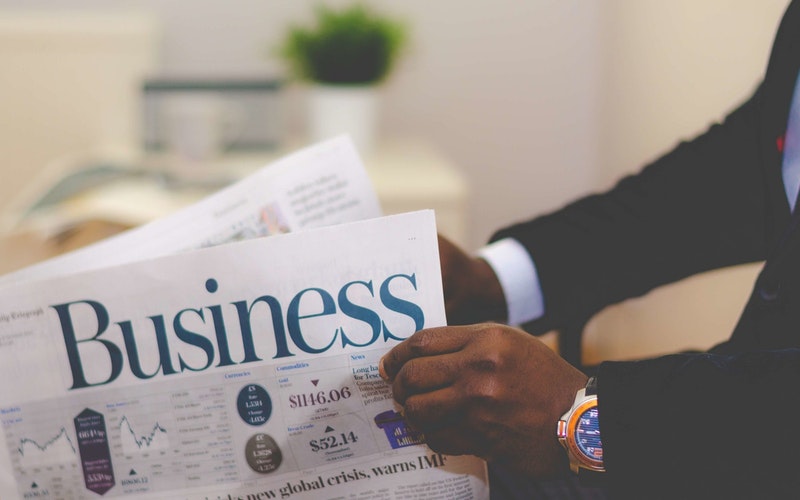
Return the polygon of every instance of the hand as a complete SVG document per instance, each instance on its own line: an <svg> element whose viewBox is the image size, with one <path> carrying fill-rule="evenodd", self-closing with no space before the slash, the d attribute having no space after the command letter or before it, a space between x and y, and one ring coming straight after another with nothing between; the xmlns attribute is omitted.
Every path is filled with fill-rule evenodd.
<svg viewBox="0 0 800 500"><path fill-rule="evenodd" d="M472 326L435 328L419 331L384 355L380 364L382 376L393 383L394 398L402 406L409 424L423 432L428 445L435 451L452 455L472 454L507 466L530 475L545 477L568 473L567 455L556 438L557 421L572 405L576 392L586 384L587 377L567 363L540 341L520 330L503 325L486 323Z"/></svg>
<svg viewBox="0 0 800 500"><path fill-rule="evenodd" d="M496 275L488 263L482 259L472 257L440 235L438 239L446 313L449 324L468 324L486 321L505 321L507 314L507 308L503 292Z"/></svg>

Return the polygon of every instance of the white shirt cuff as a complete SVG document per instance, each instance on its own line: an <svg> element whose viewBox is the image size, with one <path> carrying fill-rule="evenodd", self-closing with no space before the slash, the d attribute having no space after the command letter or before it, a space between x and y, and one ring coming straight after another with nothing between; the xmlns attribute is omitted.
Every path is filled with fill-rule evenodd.
<svg viewBox="0 0 800 500"><path fill-rule="evenodd" d="M540 318L544 313L544 301L536 267L529 253L515 238L505 238L488 245L479 250L478 255L489 263L497 276L504 293L508 309L508 325L518 325Z"/></svg>

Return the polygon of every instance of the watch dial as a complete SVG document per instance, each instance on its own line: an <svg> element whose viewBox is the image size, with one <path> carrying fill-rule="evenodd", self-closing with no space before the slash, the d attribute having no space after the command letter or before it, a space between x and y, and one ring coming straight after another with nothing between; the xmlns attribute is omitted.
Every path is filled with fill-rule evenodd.
<svg viewBox="0 0 800 500"><path fill-rule="evenodd" d="M600 437L598 413L596 406L585 411L580 417L575 430L575 441L579 449L584 455L593 460L602 461L603 457L602 443Z"/></svg>

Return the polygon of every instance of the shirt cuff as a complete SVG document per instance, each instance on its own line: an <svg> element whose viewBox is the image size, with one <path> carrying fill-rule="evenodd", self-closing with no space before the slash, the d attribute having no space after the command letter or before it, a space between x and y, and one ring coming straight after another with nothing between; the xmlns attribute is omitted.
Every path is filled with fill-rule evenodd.
<svg viewBox="0 0 800 500"><path fill-rule="evenodd" d="M544 313L544 300L535 263L523 245L513 238L504 238L488 245L479 250L478 255L490 265L497 276L505 296L508 309L508 325L519 325L540 318Z"/></svg>

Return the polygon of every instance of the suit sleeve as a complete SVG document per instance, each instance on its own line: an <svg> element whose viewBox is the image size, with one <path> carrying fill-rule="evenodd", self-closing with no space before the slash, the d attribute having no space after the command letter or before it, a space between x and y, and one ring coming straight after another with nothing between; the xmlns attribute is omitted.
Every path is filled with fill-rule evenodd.
<svg viewBox="0 0 800 500"><path fill-rule="evenodd" d="M492 237L492 241L511 236L523 244L536 264L544 296L545 316L531 326L534 333L556 328L577 317L587 318L607 305L645 293L655 287L707 270L764 259L767 246L766 209L767 186L759 150L759 94L758 90L752 98L717 125L690 142L685 142L635 175L623 179L608 192L583 198L553 213L503 229Z"/></svg>
<svg viewBox="0 0 800 500"><path fill-rule="evenodd" d="M800 412L800 400L797 396L797 382L800 378L800 349L754 352L730 356L711 354L674 355L636 362L607 362L600 366L598 378L598 402L605 463L611 488L622 498L794 498L800 490L800 476L797 472L800 433L796 428L796 419Z"/></svg>

